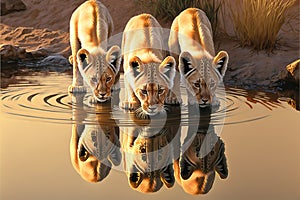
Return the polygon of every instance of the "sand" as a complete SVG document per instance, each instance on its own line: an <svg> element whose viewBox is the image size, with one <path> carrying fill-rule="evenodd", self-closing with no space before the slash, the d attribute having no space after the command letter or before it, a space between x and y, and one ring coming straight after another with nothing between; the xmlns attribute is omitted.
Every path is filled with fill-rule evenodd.
<svg viewBox="0 0 300 200"><path fill-rule="evenodd" d="M69 22L72 12L85 0L23 0L27 7L26 11L15 12L1 17L0 34L1 34L0 43L1 46L9 44L9 45L16 46L28 52L34 53L35 57L51 55L55 54L62 55L67 58L71 54L69 44ZM298 16L285 24L280 32L280 36L279 48L269 55L265 51L255 52L247 48L240 48L238 44L232 37L225 36L216 39L216 49L228 51L230 58L228 69L225 79L225 83L237 86L246 86L254 88L259 87L264 88L270 87L274 83L276 78L285 68L290 63L299 58L299 0L298 0L294 7L288 13ZM128 20L133 16L145 12L136 5L137 0L102 0L101 2L106 5L113 18L115 27L114 34L122 32ZM231 22L228 12L229 9L225 9L224 21L226 25L226 32L233 37L233 31ZM163 27L170 28L170 22L166 22L159 20Z"/></svg>
<svg viewBox="0 0 300 200"><path fill-rule="evenodd" d="M42 48L52 53L62 54L66 57L70 56L69 37L69 23L72 12L86 0L68 0L64 1L56 0L23 0L27 7L26 11L16 12L1 17L1 21L0 34L1 32L0 44L10 44L18 46L25 49L30 52L35 51ZM115 33L118 33L122 31L127 21L134 15L139 13L132 0L119 1L115 0L107 0L102 1L108 8L115 22Z"/></svg>

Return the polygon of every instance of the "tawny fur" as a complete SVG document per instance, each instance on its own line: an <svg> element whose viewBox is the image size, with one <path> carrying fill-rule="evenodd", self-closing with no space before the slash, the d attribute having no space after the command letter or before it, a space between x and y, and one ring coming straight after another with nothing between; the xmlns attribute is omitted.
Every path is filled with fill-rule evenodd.
<svg viewBox="0 0 300 200"><path fill-rule="evenodd" d="M190 194L205 194L209 192L213 185L216 172L221 179L226 179L228 175L227 159L225 153L225 145L221 139L216 133L215 127L212 121L211 108L201 109L201 115L194 115L198 113L196 106L189 107L189 126L182 141L184 142L181 146L181 155L177 162L174 162L174 168L176 181L180 184L184 191Z"/></svg>
<svg viewBox="0 0 300 200"><path fill-rule="evenodd" d="M163 38L163 32L161 27L155 18L148 14L141 14L130 19L125 28L122 41L122 50L124 57L125 88L126 92L125 96L124 107L128 109L136 109L140 104L144 112L149 115L153 115L163 111L163 105L169 91L172 87L176 64L174 58L170 56L165 58L165 49Z"/></svg>
<svg viewBox="0 0 300 200"><path fill-rule="evenodd" d="M216 86L221 82L227 68L228 58L228 54L224 51L219 52L216 57L213 40L213 35L211 25L206 15L202 10L195 8L189 8L180 13L174 20L171 27L171 30L168 44L170 49L171 55L178 59L178 70L183 78L184 81L187 88L189 103L197 103L201 106L218 105L219 102L215 95ZM176 76L174 82L174 90L177 96L180 96L180 91L179 87L180 77Z"/></svg>
<svg viewBox="0 0 300 200"><path fill-rule="evenodd" d="M75 123L72 126L72 133L70 143L70 156L72 164L77 173L86 181L91 182L98 182L104 180L109 175L112 165L116 166L120 164L121 160L120 144L119 139L119 129L111 118L110 114L111 112L111 104L100 107L96 107L95 112L100 113L95 116L98 124L84 124L83 122L88 116L88 112L82 107L84 95L82 94L71 95L76 103L76 107L73 110L72 117Z"/></svg>
<svg viewBox="0 0 300 200"><path fill-rule="evenodd" d="M153 134L153 128L147 134L146 127L134 127L130 128L123 128L121 140L123 152L124 166L128 179L129 185L134 189L144 193L157 192L164 185L169 188L174 185L175 179L173 176L173 170L170 164L172 161L172 145L168 143L167 138L167 134L160 133L152 137L146 137L143 135ZM135 133L139 133L138 137Z"/></svg>
<svg viewBox="0 0 300 200"><path fill-rule="evenodd" d="M117 79L120 62L120 52L119 47L115 46L111 47L107 52L108 42L108 38L112 35L113 27L113 22L108 10L101 2L94 0L89 0L80 5L73 13L70 22L70 42L72 53L70 57L70 61L73 65L73 80L72 85L69 86L69 92L75 93L78 92L85 92L84 83L84 79L97 78L97 81L92 81L96 84L91 84L90 80L86 80L87 84L90 86L94 93L95 98L99 101L105 101L111 97L110 91ZM94 69L84 73L84 65L88 65L92 65L89 67ZM101 79L110 80L110 83L107 83ZM116 60L116 62L112 62L112 58Z"/></svg>

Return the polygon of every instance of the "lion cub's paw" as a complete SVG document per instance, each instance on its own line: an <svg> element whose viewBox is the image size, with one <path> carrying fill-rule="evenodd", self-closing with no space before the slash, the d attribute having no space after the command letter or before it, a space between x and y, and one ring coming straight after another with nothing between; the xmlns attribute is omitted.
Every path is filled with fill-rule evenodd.
<svg viewBox="0 0 300 200"><path fill-rule="evenodd" d="M140 107L140 104L138 102L134 101L123 101L122 104L122 108L127 111L133 111Z"/></svg>
<svg viewBox="0 0 300 200"><path fill-rule="evenodd" d="M88 97L88 101L90 105L93 105L98 103L97 99L93 96L89 96L91 97Z"/></svg>
<svg viewBox="0 0 300 200"><path fill-rule="evenodd" d="M85 93L86 92L86 88L83 86L76 86L70 85L68 88L68 92L73 93Z"/></svg>
<svg viewBox="0 0 300 200"><path fill-rule="evenodd" d="M181 97L177 97L174 93L170 93L172 94L169 94L167 98L165 99L165 103L167 104L174 105L178 105L182 104L182 100Z"/></svg>

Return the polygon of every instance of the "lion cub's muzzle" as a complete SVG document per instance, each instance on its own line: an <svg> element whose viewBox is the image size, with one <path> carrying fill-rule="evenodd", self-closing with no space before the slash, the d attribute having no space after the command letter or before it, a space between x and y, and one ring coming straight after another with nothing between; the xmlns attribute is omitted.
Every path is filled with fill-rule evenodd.
<svg viewBox="0 0 300 200"><path fill-rule="evenodd" d="M202 80L200 86L197 96L197 101L198 99L199 106L203 108L211 106L212 100L212 95L210 90L205 81Z"/></svg>
<svg viewBox="0 0 300 200"><path fill-rule="evenodd" d="M199 105L199 106L203 108L211 106L211 97L202 97L202 99L201 97L199 101L198 99Z"/></svg>
<svg viewBox="0 0 300 200"><path fill-rule="evenodd" d="M105 102L109 100L110 100L111 96L111 92L101 91L100 91L96 89L94 91L94 96L98 102Z"/></svg>
<svg viewBox="0 0 300 200"><path fill-rule="evenodd" d="M151 116L155 115L161 112L162 109L161 106L160 106L156 104L155 105L151 105L147 107L149 108L144 110L146 113L147 114Z"/></svg>

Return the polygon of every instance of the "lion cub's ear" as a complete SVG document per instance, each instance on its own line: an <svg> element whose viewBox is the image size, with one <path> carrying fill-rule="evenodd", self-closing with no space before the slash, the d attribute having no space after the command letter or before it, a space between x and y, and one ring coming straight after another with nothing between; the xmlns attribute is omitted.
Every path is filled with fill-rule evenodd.
<svg viewBox="0 0 300 200"><path fill-rule="evenodd" d="M172 88L173 86L174 79L175 75L176 62L174 58L175 57L169 56L167 57L166 57L160 65L159 67L159 71L161 72L170 84L170 86L168 87Z"/></svg>
<svg viewBox="0 0 300 200"><path fill-rule="evenodd" d="M109 174L111 169L111 164L109 160L103 160L105 161L101 162L99 168L97 170L99 174L99 181L101 181L106 178Z"/></svg>
<svg viewBox="0 0 300 200"><path fill-rule="evenodd" d="M80 49L77 53L77 59L78 67L81 72L81 73L86 72L90 68L92 67L88 65L92 60L91 56L88 50L81 48L83 49Z"/></svg>
<svg viewBox="0 0 300 200"><path fill-rule="evenodd" d="M165 184L167 188L170 188L174 186L175 180L173 165L171 163L161 174L161 181Z"/></svg>
<svg viewBox="0 0 300 200"><path fill-rule="evenodd" d="M229 57L226 51L220 51L214 58L213 63L216 67L217 69L220 73L223 78L227 69L227 65L228 63Z"/></svg>
<svg viewBox="0 0 300 200"><path fill-rule="evenodd" d="M133 76L135 77L139 76L137 75L140 74L143 69L143 65L142 62L139 57L135 56L131 58L129 62L129 65L133 72Z"/></svg>
<svg viewBox="0 0 300 200"><path fill-rule="evenodd" d="M180 171L180 175L181 179L186 180L190 178L193 173L195 169L196 168L189 163L191 162L188 162L186 156L182 156L180 159L179 163Z"/></svg>
<svg viewBox="0 0 300 200"><path fill-rule="evenodd" d="M110 65L115 73L116 75L119 72L121 60L121 51L119 47L115 45L111 47L108 51L106 55L106 60Z"/></svg>
<svg viewBox="0 0 300 200"><path fill-rule="evenodd" d="M188 76L189 74L195 70L194 64L194 60L192 56L189 52L182 52L179 57L179 69L180 73L184 76Z"/></svg>
<svg viewBox="0 0 300 200"><path fill-rule="evenodd" d="M88 50L81 48L83 49L80 49L77 53L77 60L78 64L80 63L81 65L84 61L89 62L90 62L90 56L89 56L90 54Z"/></svg>
<svg viewBox="0 0 300 200"><path fill-rule="evenodd" d="M144 177L142 173L138 171L138 169L134 166L136 165L132 165L131 167L130 165L129 172L128 181L131 187L133 188L137 188L141 183L142 182Z"/></svg>
<svg viewBox="0 0 300 200"><path fill-rule="evenodd" d="M72 66L73 64L73 56L71 54L69 57L69 62Z"/></svg>
<svg viewBox="0 0 300 200"><path fill-rule="evenodd" d="M225 149L223 141L220 142L222 142L220 147L220 151L218 156L218 160L216 162L215 170L219 175L221 179L226 179L228 177L228 173L227 160L225 154L224 155Z"/></svg>

